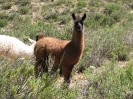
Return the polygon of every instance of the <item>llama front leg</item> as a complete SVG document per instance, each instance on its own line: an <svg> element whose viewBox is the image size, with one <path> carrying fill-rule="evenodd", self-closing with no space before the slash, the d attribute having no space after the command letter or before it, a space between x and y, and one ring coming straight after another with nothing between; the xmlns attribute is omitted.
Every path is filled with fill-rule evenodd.
<svg viewBox="0 0 133 99"><path fill-rule="evenodd" d="M62 73L64 77L64 81L68 83L70 83L71 74L73 67L73 65L69 66L62 66Z"/></svg>

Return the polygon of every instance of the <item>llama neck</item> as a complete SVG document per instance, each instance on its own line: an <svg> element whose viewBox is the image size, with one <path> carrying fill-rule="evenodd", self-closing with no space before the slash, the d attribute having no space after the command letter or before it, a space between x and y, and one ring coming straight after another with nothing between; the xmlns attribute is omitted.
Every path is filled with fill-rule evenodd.
<svg viewBox="0 0 133 99"><path fill-rule="evenodd" d="M33 44L29 46L27 45L26 44L25 48L23 52L23 56L27 57L31 57L33 54L35 43L33 43Z"/></svg>
<svg viewBox="0 0 133 99"><path fill-rule="evenodd" d="M77 31L73 30L72 41L75 47L76 46L81 48L84 47L84 34L82 30L81 33L77 33Z"/></svg>

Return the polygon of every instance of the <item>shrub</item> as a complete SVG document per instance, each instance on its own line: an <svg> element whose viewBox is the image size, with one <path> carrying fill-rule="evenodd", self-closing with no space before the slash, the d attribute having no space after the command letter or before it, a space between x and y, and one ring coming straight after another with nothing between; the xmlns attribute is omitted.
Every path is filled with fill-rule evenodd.
<svg viewBox="0 0 133 99"><path fill-rule="evenodd" d="M24 6L21 6L21 8L20 6L18 10L20 14L27 14L29 10L28 7Z"/></svg>
<svg viewBox="0 0 133 99"><path fill-rule="evenodd" d="M92 28L97 29L101 26L104 27L109 26L110 27L114 24L116 23L114 19L114 18L107 16L103 14L98 13L94 13L94 15L93 13L87 21L86 21L85 25L88 27L94 27Z"/></svg>
<svg viewBox="0 0 133 99"><path fill-rule="evenodd" d="M58 13L56 12L52 12L50 13L46 16L44 17L48 20L51 19L54 20L52 19L57 20L58 16Z"/></svg>
<svg viewBox="0 0 133 99"><path fill-rule="evenodd" d="M122 8L119 4L111 3L107 3L105 6L104 13L113 20L114 20L115 23L120 21L121 18L123 14L122 15L123 11L122 13Z"/></svg>
<svg viewBox="0 0 133 99"><path fill-rule="evenodd" d="M125 36L123 35L128 31L124 31L125 27L124 29L122 25L121 27L112 27L111 29L109 28L100 29L99 31L90 33L87 37L86 43L86 47L85 51L87 52L83 54L85 54L84 58L85 60L83 61L86 61L85 66L91 66L89 65L95 66L96 66L96 67L101 65L104 60L113 60L124 61L129 59L129 55L130 49L125 42L127 42L124 39ZM86 51L86 48L87 49L89 50Z"/></svg>
<svg viewBox="0 0 133 99"><path fill-rule="evenodd" d="M31 3L30 0L17 0L16 3L22 5L20 6L25 6Z"/></svg>
<svg viewBox="0 0 133 99"><path fill-rule="evenodd" d="M119 4L111 3L107 3L105 6L104 13L108 15L110 15L116 11L120 11L121 8ZM118 14L118 13L117 12L117 14Z"/></svg>
<svg viewBox="0 0 133 99"><path fill-rule="evenodd" d="M5 19L0 19L0 27L3 27L7 25L7 20Z"/></svg>
<svg viewBox="0 0 133 99"><path fill-rule="evenodd" d="M8 2L10 3L6 3L2 5L2 9L10 9L12 5L12 3Z"/></svg>
<svg viewBox="0 0 133 99"><path fill-rule="evenodd" d="M0 19L8 19L8 15L4 12L0 13Z"/></svg>
<svg viewBox="0 0 133 99"><path fill-rule="evenodd" d="M90 0L89 3L90 6L94 6L98 7L104 4L103 1L99 0Z"/></svg>
<svg viewBox="0 0 133 99"><path fill-rule="evenodd" d="M13 20L15 18L16 14L14 13L10 14L9 14L8 18L9 20Z"/></svg>
<svg viewBox="0 0 133 99"><path fill-rule="evenodd" d="M81 8L84 7L88 6L87 5L87 2L82 1L78 1L77 6Z"/></svg>

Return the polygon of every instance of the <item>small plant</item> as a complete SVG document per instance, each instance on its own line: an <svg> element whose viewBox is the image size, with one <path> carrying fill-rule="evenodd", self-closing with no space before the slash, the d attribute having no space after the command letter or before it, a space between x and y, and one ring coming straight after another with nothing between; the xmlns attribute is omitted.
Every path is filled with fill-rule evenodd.
<svg viewBox="0 0 133 99"><path fill-rule="evenodd" d="M121 11L122 9L120 5L119 4L111 3L107 3L105 6L104 13L109 17L113 19L117 22L119 22L121 18L123 12Z"/></svg>
<svg viewBox="0 0 133 99"><path fill-rule="evenodd" d="M13 20L16 16L16 13L11 13L13 14L9 14L8 18L9 20Z"/></svg>
<svg viewBox="0 0 133 99"><path fill-rule="evenodd" d="M0 19L0 27L3 27L7 25L7 20L5 19Z"/></svg>
<svg viewBox="0 0 133 99"><path fill-rule="evenodd" d="M50 13L45 17L47 20L51 19L54 20L52 19L57 20L58 16L58 13L56 12L52 12Z"/></svg>
<svg viewBox="0 0 133 99"><path fill-rule="evenodd" d="M115 25L115 20L111 17L109 17L103 14L98 13L94 13L94 14L90 16L90 17L85 24L87 27L92 27L96 29L97 29L97 28L102 26L103 27L109 26L110 28L114 23Z"/></svg>
<svg viewBox="0 0 133 99"><path fill-rule="evenodd" d="M83 8L81 7L86 7L87 6L87 2L82 1L78 1L77 6Z"/></svg>
<svg viewBox="0 0 133 99"><path fill-rule="evenodd" d="M129 54L130 54L128 50L129 49L125 47L121 47L120 49L119 47L117 54L115 55L118 55L117 58L118 61L124 61L129 60Z"/></svg>
<svg viewBox="0 0 133 99"><path fill-rule="evenodd" d="M0 19L8 19L8 15L4 12L2 13L0 13Z"/></svg>
<svg viewBox="0 0 133 99"><path fill-rule="evenodd" d="M22 5L20 6L25 6L31 3L30 0L17 0L16 3Z"/></svg>
<svg viewBox="0 0 133 99"><path fill-rule="evenodd" d="M121 8L119 4L111 3L107 3L105 6L104 12L106 15L110 15L116 11L120 11ZM118 13L117 12L117 14L118 14Z"/></svg>
<svg viewBox="0 0 133 99"><path fill-rule="evenodd" d="M29 10L28 7L24 6L21 6L21 8L20 6L18 10L20 14L27 14Z"/></svg>
<svg viewBox="0 0 133 99"><path fill-rule="evenodd" d="M90 0L89 3L90 6L94 6L98 7L102 5L103 5L103 1L99 0Z"/></svg>
<svg viewBox="0 0 133 99"><path fill-rule="evenodd" d="M0 3L4 3L5 0L0 0Z"/></svg>
<svg viewBox="0 0 133 99"><path fill-rule="evenodd" d="M12 5L12 3L8 2L10 3L6 3L2 5L2 9L10 9Z"/></svg>

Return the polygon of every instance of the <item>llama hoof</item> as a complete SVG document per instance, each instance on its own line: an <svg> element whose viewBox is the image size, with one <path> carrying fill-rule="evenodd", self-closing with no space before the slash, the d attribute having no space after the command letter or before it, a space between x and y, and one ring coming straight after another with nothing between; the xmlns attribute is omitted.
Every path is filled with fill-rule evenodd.
<svg viewBox="0 0 133 99"><path fill-rule="evenodd" d="M70 83L70 78L64 78L64 80L66 83Z"/></svg>

